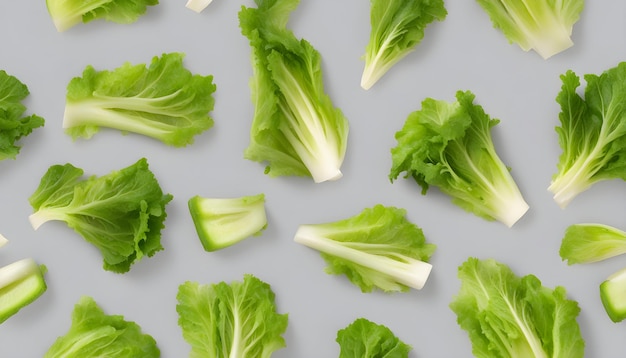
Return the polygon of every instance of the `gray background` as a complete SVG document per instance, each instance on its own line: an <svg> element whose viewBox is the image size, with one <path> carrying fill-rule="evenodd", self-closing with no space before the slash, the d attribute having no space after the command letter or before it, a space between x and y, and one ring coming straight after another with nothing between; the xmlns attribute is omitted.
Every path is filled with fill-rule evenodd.
<svg viewBox="0 0 626 358"><path fill-rule="evenodd" d="M566 226L580 222L599 222L626 229L626 185L620 181L601 182L575 199L564 211L556 205L547 189L561 151L554 128L558 123L559 107L554 99L561 85L559 75L572 68L577 74L598 73L614 66L626 56L626 3L620 0L588 1L573 34L574 47L546 61L533 52L526 53L506 41L475 1L447 0L447 20L430 25L422 43L368 92L359 87L365 48L369 35L369 2L365 0L303 0L288 24L298 37L307 38L322 54L326 90L350 122L350 137L341 181L316 184L305 178L264 176L263 165L243 159L253 111L248 84L252 73L248 40L239 33L237 14L242 5L253 6L253 1L217 0L200 14L185 8L185 1L164 0L131 26L98 21L77 26L64 33L56 33L43 1L4 1L0 3L0 67L29 85L28 109L46 118L46 126L20 142L24 146L16 161L0 162L0 232L11 241L0 252L2 266L28 256L47 266L48 292L0 326L0 357L38 357L69 328L71 311L81 295L92 295L108 314L123 314L156 339L164 357L185 357L189 350L177 324L175 297L178 285L188 279L207 284L241 279L248 272L271 284L275 292L279 311L289 313L286 348L276 352L274 357L337 357L339 348L335 341L336 332L360 316L388 326L403 340L414 347L411 357L471 357L471 346L466 333L459 328L448 305L458 289L457 267L470 256L495 259L508 264L517 274L536 274L546 286L563 285L583 310L578 318L589 357L621 357L626 347L626 326L610 322L600 303L597 285L612 273L626 266L626 258L617 258L593 265L567 266L557 252ZM414 181L400 180L391 185L387 177L391 163L389 151L395 144L394 134L425 97L451 100L458 89L471 90L489 115L502 121L492 132L498 152L513 174L531 210L511 229L497 222L487 222L456 207L436 189L423 197ZM145 137L104 130L89 140L72 141L61 128L67 82L90 64L99 69L113 69L124 62L147 63L153 56L172 51L185 52L185 64L193 73L213 74L217 85L214 128L197 137L194 145L177 149ZM98 251L61 222L49 222L35 232L26 219L33 212L27 200L50 165L69 162L97 176L133 163L146 156L164 191L173 194L162 240L165 250L136 264L127 275L104 272ZM323 261L316 252L292 242L297 225L332 221L348 217L378 203L406 208L410 220L422 227L429 241L439 246L431 261L435 268L423 290L400 294L362 293L345 278L325 275ZM261 237L251 238L220 252L208 253L202 250L187 209L187 200L192 196L223 197L248 195L265 192L269 226Z"/></svg>

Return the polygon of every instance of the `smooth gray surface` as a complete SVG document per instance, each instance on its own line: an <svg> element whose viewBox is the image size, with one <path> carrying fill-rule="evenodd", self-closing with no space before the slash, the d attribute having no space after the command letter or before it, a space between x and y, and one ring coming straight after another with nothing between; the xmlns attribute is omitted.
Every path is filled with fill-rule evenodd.
<svg viewBox="0 0 626 358"><path fill-rule="evenodd" d="M251 74L249 41L239 33L237 13L242 5L252 6L252 1L216 0L200 15L184 7L185 1L164 0L133 25L121 25L99 21L80 25L64 33L56 33L43 0L33 1L4 1L0 3L0 67L29 85L28 109L46 118L46 125L22 141L23 148L16 161L0 162L0 232L11 241L0 252L1 266L28 256L48 266L48 292L0 326L0 357L40 357L58 336L68 331L72 308L81 295L92 295L108 314L122 314L156 339L164 357L185 357L189 350L177 324L175 295L179 284L187 280L209 283L242 279L243 273L251 273L272 285L280 312L290 313L285 347L274 357L311 358L337 356L336 332L360 316L386 325L414 349L410 357L471 357L471 345L465 332L460 330L448 305L458 289L457 267L470 256L496 259L510 265L517 274L536 274L546 286L563 285L583 309L578 319L586 344L586 357L624 357L626 327L609 321L599 301L598 284L626 264L624 257L586 266L567 266L557 255L564 228L577 222L599 222L626 229L626 185L619 180L597 184L561 211L546 190L561 152L554 128L558 123L559 108L554 99L561 85L559 75L570 68L579 74L600 73L626 58L626 1L589 1L573 33L574 47L546 61L533 52L526 53L508 43L474 1L448 0L446 21L430 25L423 42L368 92L359 88L363 55L369 35L369 2L365 0L303 0L289 22L296 35L308 39L322 54L326 90L350 121L350 138L341 181L317 184L306 178L269 178L263 174L263 165L243 159L253 111L248 84ZM511 230L498 222L487 222L452 205L447 197L434 190L424 197L415 183L401 179L391 185L387 177L391 163L389 151L395 144L394 134L425 97L451 100L458 89L471 90L486 112L502 122L492 131L498 152L513 174L531 209ZM194 73L213 74L217 85L214 128L197 137L195 144L185 148L170 148L152 139L105 129L91 139L73 142L61 129L66 84L89 64L99 69L112 69L127 61L144 64L156 55L173 51L186 52L185 65ZM50 165L69 162L96 176L128 165L145 156L165 191L173 194L163 235L164 251L135 265L128 274L118 275L102 270L100 254L62 222L51 222L34 231L26 218L33 212L27 200ZM400 294L362 293L345 278L325 275L323 261L317 252L292 242L297 225L332 221L349 217L376 203L406 208L410 220L422 227L429 241L439 246L432 260L433 273L423 290ZM261 193L266 193L269 228L261 235L214 254L203 251L188 214L187 201L193 195L224 197Z"/></svg>

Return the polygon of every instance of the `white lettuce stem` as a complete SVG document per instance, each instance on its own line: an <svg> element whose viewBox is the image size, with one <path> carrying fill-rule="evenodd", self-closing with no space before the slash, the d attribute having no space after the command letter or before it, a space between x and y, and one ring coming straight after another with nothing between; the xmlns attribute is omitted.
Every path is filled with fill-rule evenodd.
<svg viewBox="0 0 626 358"><path fill-rule="evenodd" d="M7 239L2 235L0 233L0 247L1 247L7 244L8 243L8 239Z"/></svg>
<svg viewBox="0 0 626 358"><path fill-rule="evenodd" d="M43 209L31 214L28 218L29 222L30 222L33 229L37 230L40 226L46 222L54 220L58 220L65 221L66 217L66 213L61 213L53 210L47 209Z"/></svg>
<svg viewBox="0 0 626 358"><path fill-rule="evenodd" d="M26 258L0 268L0 290L14 283L27 277L32 274L37 272L40 270L38 264L34 260L30 258Z"/></svg>
<svg viewBox="0 0 626 358"><path fill-rule="evenodd" d="M320 236L314 226L308 225L301 225L298 229L295 235L294 241L301 244L327 254L350 261L354 263L371 269L394 278L398 282L404 285L417 289L421 289L425 284L433 266L429 263L407 257L405 262L397 260L384 256L371 254L344 246L339 242Z"/></svg>

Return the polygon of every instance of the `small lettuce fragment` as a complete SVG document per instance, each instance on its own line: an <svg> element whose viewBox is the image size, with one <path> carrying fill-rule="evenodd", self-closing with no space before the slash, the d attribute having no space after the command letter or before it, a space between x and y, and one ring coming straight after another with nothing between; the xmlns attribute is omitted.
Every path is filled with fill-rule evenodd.
<svg viewBox="0 0 626 358"><path fill-rule="evenodd" d="M161 244L161 234L166 216L165 206L174 198L169 194L164 194L156 178L150 170L146 159L142 158L132 165L99 177L82 178L84 171L70 164L51 166L41 179L39 186L29 199L35 212L28 217L35 230L44 223L53 220L63 221L86 240L98 248L103 257L103 269L118 273L124 273L130 270L131 265L146 256L150 257L163 248Z"/></svg>
<svg viewBox="0 0 626 358"><path fill-rule="evenodd" d="M443 0L371 0L370 17L371 31L364 58L365 64L361 80L361 87L367 90L371 87L398 62L409 54L422 41L426 27L435 20L443 21L447 15Z"/></svg>
<svg viewBox="0 0 626 358"><path fill-rule="evenodd" d="M69 330L62 336L58 337L45 354L43 358L60 358L113 357L156 358L160 357L160 351L153 337L142 332L141 328L137 323L125 320L122 315L106 315L91 296L81 296L72 313L72 321Z"/></svg>
<svg viewBox="0 0 626 358"><path fill-rule="evenodd" d="M270 285L247 273L242 281L224 282L209 285L188 281L179 286L177 297L178 303L176 307L179 317L178 321L184 338L191 346L190 357L215 358L227 357L248 358L269 358L276 351L286 346L283 336L288 324L288 314L278 314L275 302L275 295Z"/></svg>
<svg viewBox="0 0 626 358"><path fill-rule="evenodd" d="M213 94L216 89L211 75L205 76L191 73L183 64L184 54L173 52L154 57L149 65L141 64L134 65L127 63L111 71L98 71L91 66L86 67L81 77L75 77L68 83L63 124L66 133L74 139L80 138L89 139L103 127L144 135L159 140L168 145L182 147L193 143L195 136L213 127L213 120L208 113L213 110L214 104Z"/></svg>
<svg viewBox="0 0 626 358"><path fill-rule="evenodd" d="M336 340L340 347L340 353L339 358L377 358L381 357L390 358L407 358L412 347L403 342L387 327L364 318L358 318L348 326L338 331Z"/></svg>
<svg viewBox="0 0 626 358"><path fill-rule="evenodd" d="M186 4L186 8L190 9L198 13L202 12L213 0L188 0Z"/></svg>
<svg viewBox="0 0 626 358"><path fill-rule="evenodd" d="M265 198L264 194L255 195L232 198L211 198L196 196L189 199L188 205L192 219L200 240L205 250L210 252L219 250L237 243L251 236L260 235L267 225L267 220L265 208Z"/></svg>
<svg viewBox="0 0 626 358"><path fill-rule="evenodd" d="M0 268L0 324L15 314L21 309L33 302L43 294L47 289L47 285L44 276L47 270L45 266L37 264L32 258L25 258Z"/></svg>
<svg viewBox="0 0 626 358"><path fill-rule="evenodd" d="M559 253L562 259L567 261L568 265L597 262L626 253L626 232L611 226L593 223L583 223L571 225L567 228L561 243Z"/></svg>
<svg viewBox="0 0 626 358"><path fill-rule="evenodd" d="M328 223L299 225L293 241L319 251L327 264L326 273L335 275L345 274L350 281L364 292L371 292L374 288L387 292L405 292L410 288L419 289L423 288L433 267L428 261L435 250L436 246L427 242L421 228L406 219L406 210L379 204L371 208L364 209L361 213L350 218Z"/></svg>
<svg viewBox="0 0 626 358"><path fill-rule="evenodd" d="M614 322L620 322L626 319L626 268L616 272L608 277L607 279L600 284L600 295L601 301L609 318Z"/></svg>

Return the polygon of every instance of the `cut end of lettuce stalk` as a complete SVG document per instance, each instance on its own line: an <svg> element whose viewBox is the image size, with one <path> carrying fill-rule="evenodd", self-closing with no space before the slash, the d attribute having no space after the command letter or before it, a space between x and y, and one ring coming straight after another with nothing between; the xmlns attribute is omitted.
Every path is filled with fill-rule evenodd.
<svg viewBox="0 0 626 358"><path fill-rule="evenodd" d="M34 301L46 291L47 287L46 283L44 279L45 267L37 264L32 258L26 258L0 268L0 323L2 323L21 309Z"/></svg>
<svg viewBox="0 0 626 358"><path fill-rule="evenodd" d="M8 243L8 239L1 234L0 235L0 247L2 247Z"/></svg>
<svg viewBox="0 0 626 358"><path fill-rule="evenodd" d="M610 319L614 322L622 322L626 317L626 268L625 268L609 276L604 282L600 284L600 295L601 301Z"/></svg>
<svg viewBox="0 0 626 358"><path fill-rule="evenodd" d="M198 13L199 13L205 9L213 0L189 0L186 4L186 8L190 9Z"/></svg>
<svg viewBox="0 0 626 358"><path fill-rule="evenodd" d="M494 217L505 225L510 228L529 210L529 206L520 194L516 194L508 199L509 200L502 198L504 207L494 213Z"/></svg>

